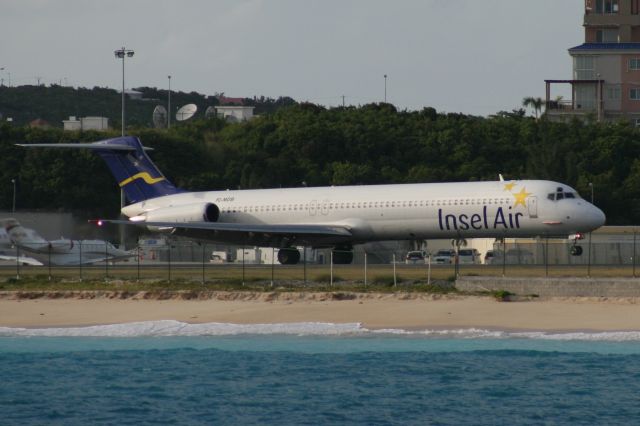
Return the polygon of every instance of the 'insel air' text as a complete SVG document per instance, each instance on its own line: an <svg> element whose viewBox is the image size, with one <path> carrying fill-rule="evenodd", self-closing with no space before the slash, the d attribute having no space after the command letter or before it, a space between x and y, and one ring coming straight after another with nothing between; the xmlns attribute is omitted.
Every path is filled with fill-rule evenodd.
<svg viewBox="0 0 640 426"><path fill-rule="evenodd" d="M509 212L505 213L502 207L498 207L494 217L489 217L487 213L487 206L484 206L481 214L479 213L469 215L465 214L443 214L443 209L438 209L438 220L440 230L466 230L473 229L477 230L486 229L520 229L520 218L525 215L522 213L513 213Z"/></svg>

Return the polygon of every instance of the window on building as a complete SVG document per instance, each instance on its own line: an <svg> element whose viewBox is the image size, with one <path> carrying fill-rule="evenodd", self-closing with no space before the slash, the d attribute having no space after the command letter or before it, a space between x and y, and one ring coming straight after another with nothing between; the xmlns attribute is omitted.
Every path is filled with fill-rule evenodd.
<svg viewBox="0 0 640 426"><path fill-rule="evenodd" d="M595 13L600 14L613 14L618 13L619 7L619 0L594 0L595 4Z"/></svg>
<svg viewBox="0 0 640 426"><path fill-rule="evenodd" d="M635 127L640 127L640 118L636 118L634 121Z"/></svg>
<svg viewBox="0 0 640 426"><path fill-rule="evenodd" d="M640 10L640 0L631 0L631 14L635 15L639 14Z"/></svg>
<svg viewBox="0 0 640 426"><path fill-rule="evenodd" d="M621 96L621 89L619 85L610 85L606 86L606 95L608 100L619 100Z"/></svg>
<svg viewBox="0 0 640 426"><path fill-rule="evenodd" d="M591 80L595 79L595 57L591 56L575 56L574 59L574 78L578 80Z"/></svg>
<svg viewBox="0 0 640 426"><path fill-rule="evenodd" d="M618 35L619 33L617 29L600 29L596 31L596 42L601 43L618 43Z"/></svg>
<svg viewBox="0 0 640 426"><path fill-rule="evenodd" d="M629 70L640 70L640 58L630 58L629 61Z"/></svg>
<svg viewBox="0 0 640 426"><path fill-rule="evenodd" d="M640 88L632 88L631 90L630 88L630 93L629 98L632 100L636 100L636 101L640 100Z"/></svg>

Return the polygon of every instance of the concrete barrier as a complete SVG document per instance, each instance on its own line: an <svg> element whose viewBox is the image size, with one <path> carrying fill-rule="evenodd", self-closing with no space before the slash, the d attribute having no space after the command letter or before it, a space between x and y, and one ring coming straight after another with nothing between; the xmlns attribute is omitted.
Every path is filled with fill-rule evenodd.
<svg viewBox="0 0 640 426"><path fill-rule="evenodd" d="M494 291L504 290L517 295L537 295L543 297L640 297L640 279L624 278L524 278L504 277L469 276L456 279L455 287L461 291L473 292Z"/></svg>

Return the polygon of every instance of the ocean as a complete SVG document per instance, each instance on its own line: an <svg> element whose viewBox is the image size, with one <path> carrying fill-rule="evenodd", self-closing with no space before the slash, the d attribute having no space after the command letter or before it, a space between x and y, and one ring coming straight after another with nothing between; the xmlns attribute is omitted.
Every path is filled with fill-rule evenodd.
<svg viewBox="0 0 640 426"><path fill-rule="evenodd" d="M95 327L34 329L0 328L0 425L70 425L153 424L206 425L270 424L439 425L552 425L635 424L640 422L640 332L566 333L516 332L471 329L457 330L368 330L357 324L327 324L317 323L252 325L212 324L189 325L171 320Z"/></svg>

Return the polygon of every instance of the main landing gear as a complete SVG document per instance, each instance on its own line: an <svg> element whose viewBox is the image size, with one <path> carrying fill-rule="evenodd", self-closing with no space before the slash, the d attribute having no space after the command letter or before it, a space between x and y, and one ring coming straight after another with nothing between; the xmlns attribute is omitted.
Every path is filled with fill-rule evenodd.
<svg viewBox="0 0 640 426"><path fill-rule="evenodd" d="M351 246L337 246L332 250L333 264L351 264L353 260L353 250Z"/></svg>
<svg viewBox="0 0 640 426"><path fill-rule="evenodd" d="M290 265L297 264L300 259L300 252L295 248L282 248L278 250L277 258L280 264L286 265Z"/></svg>
<svg viewBox="0 0 640 426"><path fill-rule="evenodd" d="M297 248L288 247L278 249L277 259L280 264L285 265L293 265L299 263L301 256ZM333 264L351 264L353 260L353 251L351 246L336 246L332 251L332 256Z"/></svg>

